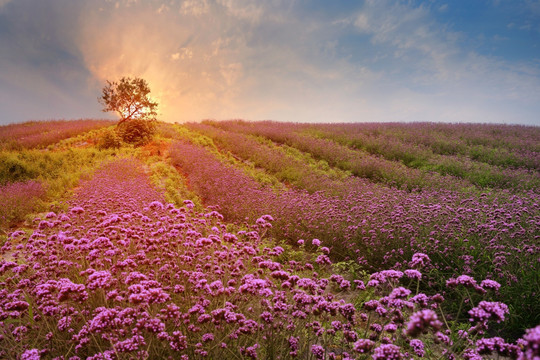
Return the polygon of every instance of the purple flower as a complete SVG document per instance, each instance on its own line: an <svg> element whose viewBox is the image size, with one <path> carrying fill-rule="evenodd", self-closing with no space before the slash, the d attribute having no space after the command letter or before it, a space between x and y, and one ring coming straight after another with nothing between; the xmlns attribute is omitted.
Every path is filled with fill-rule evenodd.
<svg viewBox="0 0 540 360"><path fill-rule="evenodd" d="M58 321L58 323L57 327L59 331L63 331L67 329L68 329L71 324L72 320L72 317L68 316L65 316Z"/></svg>
<svg viewBox="0 0 540 360"><path fill-rule="evenodd" d="M321 245L321 241L318 239L313 239L312 241L312 245L317 246L317 247Z"/></svg>
<svg viewBox="0 0 540 360"><path fill-rule="evenodd" d="M205 342L209 342L214 340L214 335L211 333L207 333L202 336L202 341Z"/></svg>
<svg viewBox="0 0 540 360"><path fill-rule="evenodd" d="M374 360L401 360L403 356L400 351L400 349L398 346L391 344L383 344L381 345L375 349L372 358Z"/></svg>
<svg viewBox="0 0 540 360"><path fill-rule="evenodd" d="M408 263L410 267L416 267L421 268L426 266L430 264L430 259L427 254L421 253L415 253L412 257L412 261Z"/></svg>
<svg viewBox="0 0 540 360"><path fill-rule="evenodd" d="M373 347L375 343L371 340L367 339L358 339L354 344L354 349L356 352L363 353L368 353Z"/></svg>
<svg viewBox="0 0 540 360"><path fill-rule="evenodd" d="M273 319L274 319L272 314L270 312L266 311L262 313L261 313L260 317L266 322L268 323L272 323Z"/></svg>
<svg viewBox="0 0 540 360"><path fill-rule="evenodd" d="M452 278L448 280L447 281L446 283L447 287L455 287L459 285L462 285L466 287L471 287L476 288L478 285L475 279L467 275L461 275L456 278Z"/></svg>
<svg viewBox="0 0 540 360"><path fill-rule="evenodd" d="M484 360L484 358L477 353L474 349L466 349L463 353L463 359L468 360Z"/></svg>
<svg viewBox="0 0 540 360"><path fill-rule="evenodd" d="M139 350L146 345L146 343L144 339L145 338L140 335L134 335L134 336L125 340L117 342L114 345L114 349L118 352L131 352Z"/></svg>
<svg viewBox="0 0 540 360"><path fill-rule="evenodd" d="M316 263L321 265L326 264L331 265L332 263L332 262L328 256L324 254L320 255L319 255L316 260Z"/></svg>
<svg viewBox="0 0 540 360"><path fill-rule="evenodd" d="M158 201L154 201L150 203L149 206L150 209L162 210L164 209L164 205L160 202Z"/></svg>
<svg viewBox="0 0 540 360"><path fill-rule="evenodd" d="M178 331L174 331L172 335L169 343L172 349L176 351L182 351L186 349L187 347L187 337L182 334L182 332Z"/></svg>
<svg viewBox="0 0 540 360"><path fill-rule="evenodd" d="M395 332L397 329L397 325L394 323L389 323L384 326L384 331L391 333Z"/></svg>
<svg viewBox="0 0 540 360"><path fill-rule="evenodd" d="M311 352L315 355L316 359L324 359L325 351L325 350L322 346L318 345L314 344L316 345L312 345L311 350Z"/></svg>
<svg viewBox="0 0 540 360"><path fill-rule="evenodd" d="M259 345L258 344L254 344L253 346L245 348L246 347L242 347L241 346L240 351L243 355L253 359L257 359L257 350L259 347Z"/></svg>
<svg viewBox="0 0 540 360"><path fill-rule="evenodd" d="M391 280L395 280L399 279L404 276L403 272L395 270L382 270L384 271L376 272L370 275L370 281L367 286L377 286L378 284L374 285L370 285L370 282L374 280L381 283L384 283Z"/></svg>
<svg viewBox="0 0 540 360"><path fill-rule="evenodd" d="M79 206L76 206L72 208L71 207L70 212L73 214L80 214L84 212L84 209L83 208Z"/></svg>
<svg viewBox="0 0 540 360"><path fill-rule="evenodd" d="M502 338L498 337L489 338L479 339L476 343L476 347L479 354L483 355L487 354L496 353L500 355L509 357L513 358L517 358L518 354L521 352L518 346L516 345L506 343Z"/></svg>
<svg viewBox="0 0 540 360"><path fill-rule="evenodd" d="M506 304L498 302L493 302L481 301L478 306L472 309L468 312L471 317L470 321L484 322L489 320L493 320L499 323L505 319L505 315L509 313L508 307Z"/></svg>
<svg viewBox="0 0 540 360"><path fill-rule="evenodd" d="M501 286L500 283L497 282L493 280L485 279L487 280L483 280L480 285L483 289L492 289L496 291L498 291Z"/></svg>
<svg viewBox="0 0 540 360"><path fill-rule="evenodd" d="M415 337L428 330L430 326L437 331L442 325L442 324L438 319L436 314L433 310L425 309L412 314L406 328L405 333L409 336Z"/></svg>
<svg viewBox="0 0 540 360"><path fill-rule="evenodd" d="M412 279L416 279L420 280L422 276L422 274L417 270L411 269L407 269L409 270L405 270L404 272L406 276Z"/></svg>
<svg viewBox="0 0 540 360"><path fill-rule="evenodd" d="M410 290L403 287L398 287L394 289L393 289L391 293L389 294L389 298L394 299L396 299L405 298L411 294L411 292Z"/></svg>
<svg viewBox="0 0 540 360"><path fill-rule="evenodd" d="M414 352L417 356L422 357L425 355L424 344L421 340L417 339L413 339L410 341L410 345Z"/></svg>
<svg viewBox="0 0 540 360"><path fill-rule="evenodd" d="M522 341L524 349L522 354L520 355L519 360L531 359L536 360L540 358L540 324L534 328L527 329Z"/></svg>
<svg viewBox="0 0 540 360"><path fill-rule="evenodd" d="M112 276L109 271L97 271L93 273L88 277L87 286L88 288L92 290L99 288L101 288L105 289L111 287L113 283L113 279Z"/></svg>
<svg viewBox="0 0 540 360"><path fill-rule="evenodd" d="M26 350L21 356L21 360L38 360L41 358L38 350L36 349L29 349L31 350Z"/></svg>

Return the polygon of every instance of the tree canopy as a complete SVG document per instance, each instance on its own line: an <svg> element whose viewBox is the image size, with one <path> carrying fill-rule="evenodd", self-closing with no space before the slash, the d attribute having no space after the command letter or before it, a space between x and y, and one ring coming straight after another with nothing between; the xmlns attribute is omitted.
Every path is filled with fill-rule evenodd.
<svg viewBox="0 0 540 360"><path fill-rule="evenodd" d="M110 111L115 112L120 116L119 124L128 121L136 119L147 120L156 120L158 103L152 100L150 96L150 89L147 82L141 78L122 77L118 82L114 81L107 81L107 85L102 90L102 95L98 100L103 106L103 111L106 112Z"/></svg>

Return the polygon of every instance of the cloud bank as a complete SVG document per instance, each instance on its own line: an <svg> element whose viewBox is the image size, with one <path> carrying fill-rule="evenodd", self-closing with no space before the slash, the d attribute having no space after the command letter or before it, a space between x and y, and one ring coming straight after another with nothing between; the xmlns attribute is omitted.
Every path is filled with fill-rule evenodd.
<svg viewBox="0 0 540 360"><path fill-rule="evenodd" d="M103 117L96 99L106 80L115 80L123 76L141 76L149 82L153 95L160 103L160 118L170 122L196 121L207 118L221 119L236 118L307 122L398 121L492 122L540 124L540 62L539 58L511 60L486 54L464 45L471 37L441 20L440 15L454 3L384 1L367 0L359 3L288 0L166 0L79 1L59 0L2 0L0 4L0 66L0 106L4 111L0 123L47 118Z"/></svg>

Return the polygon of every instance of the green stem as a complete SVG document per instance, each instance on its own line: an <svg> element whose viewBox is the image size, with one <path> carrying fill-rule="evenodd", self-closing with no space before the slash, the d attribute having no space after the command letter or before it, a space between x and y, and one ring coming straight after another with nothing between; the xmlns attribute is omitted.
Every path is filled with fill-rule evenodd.
<svg viewBox="0 0 540 360"><path fill-rule="evenodd" d="M371 312L368 316L368 319L365 331L363 337L366 338L368 330L369 330L369 327L371 319Z"/></svg>
<svg viewBox="0 0 540 360"><path fill-rule="evenodd" d="M441 307L439 305L439 309L443 320L445 324L447 329L450 330L451 330L451 329L448 324L443 312Z"/></svg>

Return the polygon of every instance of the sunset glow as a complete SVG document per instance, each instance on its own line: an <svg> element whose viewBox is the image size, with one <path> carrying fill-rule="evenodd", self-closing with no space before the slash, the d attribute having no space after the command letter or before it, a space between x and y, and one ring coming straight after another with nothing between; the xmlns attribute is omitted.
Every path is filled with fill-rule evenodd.
<svg viewBox="0 0 540 360"><path fill-rule="evenodd" d="M5 0L0 2L0 44L2 48L0 84L0 104L5 114L4 123L38 118L103 117L94 101L105 81L127 76L138 76L147 80L154 96L160 99L160 119L171 122L196 121L206 118L224 119L234 118L324 122L351 121L417 121L537 123L540 110L540 51L538 44L540 29L540 5L535 1L478 1L473 3L437 1L345 1L321 2L226 0L143 1L131 0L67 1Z"/></svg>

